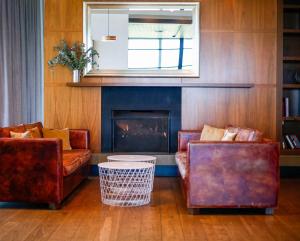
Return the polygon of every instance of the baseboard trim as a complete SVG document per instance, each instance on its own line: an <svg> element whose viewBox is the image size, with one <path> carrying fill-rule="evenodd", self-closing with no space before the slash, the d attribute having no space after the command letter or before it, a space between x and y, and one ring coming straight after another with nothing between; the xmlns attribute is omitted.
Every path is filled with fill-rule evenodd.
<svg viewBox="0 0 300 241"><path fill-rule="evenodd" d="M179 175L178 169L176 165L156 165L155 168L155 176L166 177L175 177ZM98 167L97 165L90 165L90 176L99 176Z"/></svg>
<svg viewBox="0 0 300 241"><path fill-rule="evenodd" d="M155 176L164 177L175 177L179 176L179 174L178 169L176 165L156 165L155 170ZM281 166L280 169L280 178L300 178L300 167L285 166ZM94 164L92 165L90 165L90 176L97 176L99 175L98 170L98 166Z"/></svg>
<svg viewBox="0 0 300 241"><path fill-rule="evenodd" d="M280 169L280 177L283 178L300 178L300 167L298 166L281 166Z"/></svg>

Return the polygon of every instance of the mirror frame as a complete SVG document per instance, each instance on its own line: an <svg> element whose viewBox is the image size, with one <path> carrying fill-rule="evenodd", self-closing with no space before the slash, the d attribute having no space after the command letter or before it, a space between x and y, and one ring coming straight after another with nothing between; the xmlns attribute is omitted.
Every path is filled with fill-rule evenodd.
<svg viewBox="0 0 300 241"><path fill-rule="evenodd" d="M84 69L84 77L100 76L103 77L107 76L108 77L193 77L191 78L199 77L200 71L200 2L83 2L83 42L86 46L90 47L91 45L89 37L91 33L91 28L89 19L90 15L91 9L96 8L98 6L105 6L111 8L118 8L123 7L123 8L137 5L138 6L144 6L163 5L167 6L178 5L190 5L195 7L195 11L193 15L193 20L195 20L194 32L195 31L194 38L196 49L195 47L195 52L197 55L195 59L195 66L193 70L132 70L87 70L92 68L90 64Z"/></svg>

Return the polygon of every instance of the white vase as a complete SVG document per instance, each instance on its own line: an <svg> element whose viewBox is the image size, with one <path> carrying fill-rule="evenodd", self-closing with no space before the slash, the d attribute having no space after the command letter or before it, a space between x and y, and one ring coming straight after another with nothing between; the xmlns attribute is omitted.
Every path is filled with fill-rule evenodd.
<svg viewBox="0 0 300 241"><path fill-rule="evenodd" d="M80 71L75 69L74 71L73 69L73 83L79 83L80 81Z"/></svg>

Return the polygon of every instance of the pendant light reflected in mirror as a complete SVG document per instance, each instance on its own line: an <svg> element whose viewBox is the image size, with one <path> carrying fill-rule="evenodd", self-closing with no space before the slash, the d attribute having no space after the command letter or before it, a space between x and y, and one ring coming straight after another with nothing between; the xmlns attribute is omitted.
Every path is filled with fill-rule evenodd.
<svg viewBox="0 0 300 241"><path fill-rule="evenodd" d="M110 18L109 9L107 9L107 35L105 35L102 37L102 41L107 42L109 42L116 41L117 37L114 35L110 35L109 29L110 25Z"/></svg>

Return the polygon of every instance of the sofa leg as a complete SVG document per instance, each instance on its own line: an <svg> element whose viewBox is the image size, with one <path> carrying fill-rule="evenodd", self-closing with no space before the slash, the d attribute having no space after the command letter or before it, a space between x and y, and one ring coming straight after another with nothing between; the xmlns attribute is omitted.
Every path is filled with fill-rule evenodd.
<svg viewBox="0 0 300 241"><path fill-rule="evenodd" d="M196 215L200 213L200 209L194 208L188 208L187 211L188 209L188 214L192 215Z"/></svg>
<svg viewBox="0 0 300 241"><path fill-rule="evenodd" d="M61 208L61 204L59 203L49 203L49 209L54 210L62 209Z"/></svg>
<svg viewBox="0 0 300 241"><path fill-rule="evenodd" d="M272 208L266 208L265 210L265 214L268 215L273 215L274 213L274 209Z"/></svg>

